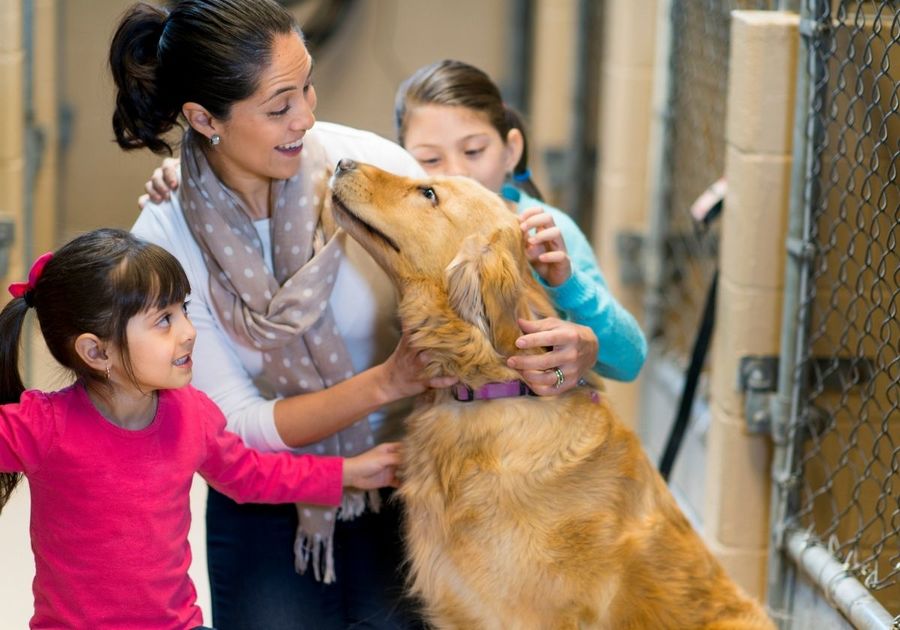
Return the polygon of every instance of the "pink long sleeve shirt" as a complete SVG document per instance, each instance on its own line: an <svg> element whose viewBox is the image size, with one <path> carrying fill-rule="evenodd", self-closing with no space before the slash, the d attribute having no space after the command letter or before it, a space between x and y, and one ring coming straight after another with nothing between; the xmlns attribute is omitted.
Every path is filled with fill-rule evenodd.
<svg viewBox="0 0 900 630"><path fill-rule="evenodd" d="M26 391L18 404L0 405L0 472L24 472L29 481L31 496L31 540L37 569L33 585L35 607L31 628L150 629L189 628L203 624L194 586L187 574L192 555L187 538L190 524L189 493L194 472L201 474L214 488L240 502L301 502L338 506L342 495L342 462L341 458L259 452L246 448L237 436L225 430L225 417L209 399L193 387L160 391L156 418L144 430L132 431L116 426L98 414L81 383L53 393Z"/></svg>

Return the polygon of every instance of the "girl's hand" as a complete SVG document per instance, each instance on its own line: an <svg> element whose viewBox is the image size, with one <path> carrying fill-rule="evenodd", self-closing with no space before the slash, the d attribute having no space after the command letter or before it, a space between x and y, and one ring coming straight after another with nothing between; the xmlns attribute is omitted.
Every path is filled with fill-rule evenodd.
<svg viewBox="0 0 900 630"><path fill-rule="evenodd" d="M399 482L396 476L396 472L402 460L402 445L398 442L390 442L381 444L357 456L345 458L343 464L343 485L363 489L375 489L387 486L397 487Z"/></svg>
<svg viewBox="0 0 900 630"><path fill-rule="evenodd" d="M588 327L552 317L540 320L519 320L519 324L525 334L516 340L516 346L520 348L551 347L551 351L542 354L516 355L509 357L507 361L508 366L521 372L522 377L534 392L540 395L555 395L566 391L576 386L579 380L591 370L596 363L599 346L596 334ZM558 377L555 371L558 367L565 379L557 388Z"/></svg>
<svg viewBox="0 0 900 630"><path fill-rule="evenodd" d="M429 388L447 388L458 381L457 377L443 376L429 379L424 372L429 360L427 352L414 350L409 344L408 334L404 333L394 351L380 367L383 375L382 384L386 401L390 402L418 394Z"/></svg>
<svg viewBox="0 0 900 630"><path fill-rule="evenodd" d="M147 192L138 198L138 202L139 208L143 208L149 200L154 203L159 203L170 198L171 194L179 185L180 167L180 159L168 157L163 159L161 166L155 169L149 181L145 182L145 189Z"/></svg>
<svg viewBox="0 0 900 630"><path fill-rule="evenodd" d="M526 254L530 263L540 277L551 287L556 287L564 283L572 274L571 262L559 228L555 224L553 217L540 207L526 209L519 217L520 226L526 239Z"/></svg>

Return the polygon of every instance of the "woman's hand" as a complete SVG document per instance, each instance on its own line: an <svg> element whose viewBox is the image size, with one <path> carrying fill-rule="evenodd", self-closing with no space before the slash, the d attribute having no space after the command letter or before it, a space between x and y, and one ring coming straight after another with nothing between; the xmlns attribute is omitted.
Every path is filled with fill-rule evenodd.
<svg viewBox="0 0 900 630"><path fill-rule="evenodd" d="M429 388L447 388L458 381L457 377L445 376L428 378L424 372L429 360L428 352L415 350L410 346L408 335L404 333L394 351L382 365L382 385L386 400L390 402L418 394Z"/></svg>
<svg viewBox="0 0 900 630"><path fill-rule="evenodd" d="M571 276L572 272L571 262L560 230L555 224L553 217L540 207L526 209L519 217L520 226L526 239L526 254L529 261L537 273L549 286L554 287L561 285Z"/></svg>
<svg viewBox="0 0 900 630"><path fill-rule="evenodd" d="M149 181L145 183L146 194L141 195L138 199L139 208L143 208L149 200L154 203L159 203L170 198L171 194L179 185L180 165L180 159L168 157L163 159L161 166L155 169Z"/></svg>
<svg viewBox="0 0 900 630"><path fill-rule="evenodd" d="M345 458L343 464L343 485L364 489L374 489L387 486L397 487L399 483L395 473L402 461L402 447L400 442L390 442L381 444L357 456Z"/></svg>
<svg viewBox="0 0 900 630"><path fill-rule="evenodd" d="M523 349L541 347L553 348L548 352L539 354L515 355L508 358L506 365L521 372L522 377L533 391L540 395L552 395L561 393L575 387L580 379L592 369L596 362L599 348L597 337L589 327L552 317L539 320L519 320L519 324L525 334L516 340L516 346ZM563 381L558 384L557 368L562 373Z"/></svg>

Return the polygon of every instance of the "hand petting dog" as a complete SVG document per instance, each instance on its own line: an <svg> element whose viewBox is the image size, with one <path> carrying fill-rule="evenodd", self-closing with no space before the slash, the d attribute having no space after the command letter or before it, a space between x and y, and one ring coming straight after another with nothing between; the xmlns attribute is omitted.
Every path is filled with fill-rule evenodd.
<svg viewBox="0 0 900 630"><path fill-rule="evenodd" d="M596 336L589 327L552 317L540 320L519 319L518 323L525 334L516 340L515 346L522 349L543 348L550 350L542 354L532 354L512 355L507 361L508 366L521 372L523 378L535 393L542 395L560 394L575 387L583 376L591 371L595 364L599 348ZM556 374L556 368L563 374L562 383L557 384L559 380Z"/></svg>
<svg viewBox="0 0 900 630"><path fill-rule="evenodd" d="M599 349L597 337L589 327L557 318L548 318L535 321L520 319L519 324L525 334L516 340L516 346L521 349L540 348L551 349L545 354L530 354L514 355L507 360L508 366L521 372L522 377L533 391L540 395L560 394L576 386L581 378L591 372L596 363ZM559 228L555 224L553 217L541 207L528 208L519 216L520 226L526 241L526 257L534 270L548 286L557 287L567 281L572 275L571 261Z"/></svg>

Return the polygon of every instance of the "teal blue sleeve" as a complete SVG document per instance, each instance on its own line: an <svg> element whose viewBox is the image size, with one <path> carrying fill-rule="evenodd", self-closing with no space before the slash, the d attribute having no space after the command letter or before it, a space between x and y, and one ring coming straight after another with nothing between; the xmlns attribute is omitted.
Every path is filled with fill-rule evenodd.
<svg viewBox="0 0 900 630"><path fill-rule="evenodd" d="M605 377L621 381L631 381L636 378L645 360L647 349L646 339L636 320L611 294L594 255L593 249L584 234L571 218L561 210L535 202L545 208L553 217L556 224L560 229L572 264L572 276L564 283L557 287L544 286L560 312L568 320L591 328L597 337L599 348L595 371ZM533 206L528 204L530 199L520 201L520 211Z"/></svg>

